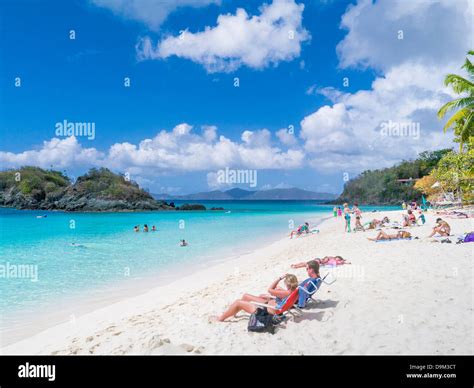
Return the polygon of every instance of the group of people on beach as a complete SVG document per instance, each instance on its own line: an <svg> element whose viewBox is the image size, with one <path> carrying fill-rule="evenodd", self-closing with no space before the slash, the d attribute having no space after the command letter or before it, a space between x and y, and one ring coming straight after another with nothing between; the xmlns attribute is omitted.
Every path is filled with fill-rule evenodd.
<svg viewBox="0 0 474 388"><path fill-rule="evenodd" d="M380 220L375 218L363 224L361 223L362 216L362 212L357 203L354 203L352 210L347 203L343 203L343 209L339 206L333 207L333 216L336 217L343 215L345 220L344 231L348 233L351 232L351 216L355 215L356 224L352 231L364 231L378 228L379 232L375 238L368 238L373 241L400 239L411 239L411 233L404 230L399 230L395 233L390 234L380 228L389 227L396 229L406 228L418 225L423 225L427 222L423 211L426 210L424 206L419 206L416 201L412 201L407 205L404 201L401 206L406 212L402 217L401 223L394 221L392 224L387 216ZM432 237L436 234L443 236L450 236L450 227L448 223L440 218L438 218L432 232L428 237Z"/></svg>
<svg viewBox="0 0 474 388"><path fill-rule="evenodd" d="M255 295L244 293L241 298L234 301L221 315L211 317L211 321L217 321L221 322L236 315L239 311L244 311L250 314L254 314L261 305L266 313L273 315L278 315L279 311L285 304L289 296L298 289L298 296L296 304L299 308L304 308L311 297L321 285L322 281L320 274L320 266L325 265L334 265L351 264L340 256L327 256L321 259L317 258L306 262L292 264L290 268L294 269L305 268L307 277L303 282L299 282L295 274L284 274L273 281L269 286L267 290L267 294Z"/></svg>
<svg viewBox="0 0 474 388"><path fill-rule="evenodd" d="M256 313L258 308L263 308L264 312L275 317L282 315L282 308L292 293L298 290L296 306L303 309L321 284L320 267L325 265L336 266L351 263L340 256L327 256L323 258L316 258L310 261L292 264L290 268L295 269L305 268L307 277L303 282L299 282L296 275L288 273L284 274L273 281L269 286L266 294L256 295L246 293L232 303L221 315L212 317L211 320L222 322L242 311L252 314ZM350 232L350 218L353 213L356 218L356 228L366 229L360 222L362 212L355 202L351 210L346 202L342 211L340 207L334 208L334 216L339 217L339 212L344 213L345 223L345 232ZM420 222L424 224L426 220L422 210L414 202L408 207L404 209L408 211L403 216L402 228L414 226ZM379 230L377 237L368 239L374 241L400 239L411 239L411 233L405 230L399 230L395 233L390 234L383 230ZM438 217L429 238L437 234L441 236L449 236L451 232L450 224ZM374 219L367 224L368 229L376 229L384 227L399 227L391 224L389 218L385 216L380 220ZM292 232L290 236L309 233L309 224L305 223ZM419 212L418 219L414 212Z"/></svg>
<svg viewBox="0 0 474 388"><path fill-rule="evenodd" d="M413 201L408 204L406 202L402 202L402 206L401 204L403 210L411 210L413 211L422 210L423 206L421 207L418 205L416 201Z"/></svg>
<svg viewBox="0 0 474 388"><path fill-rule="evenodd" d="M351 233L351 219L352 215L355 215L355 226L353 231L357 231L360 230L364 231L364 227L361 223L362 213L361 209L359 207L358 203L354 203L352 210L349 206L347 202L343 204L343 209L339 206L333 208L333 213L334 217L339 217L343 215L345 223L344 228L344 232Z"/></svg>
<svg viewBox="0 0 474 388"><path fill-rule="evenodd" d="M388 218L386 217L381 221L375 219L372 221L373 229L380 227L390 227L394 229L397 229L413 227L421 224L425 224L426 220L424 215L421 209L418 210L420 217L416 217L412 209L407 209L407 213L402 215L402 221L401 226L397 223L390 224ZM408 239L412 238L411 233L405 230L399 230L394 233L390 234L383 230L380 230L378 234L375 238L367 238L372 241ZM426 237L431 238L437 234L441 237L446 237L450 236L451 228L449 224L441 218L436 218L436 224L433 228L431 234Z"/></svg>

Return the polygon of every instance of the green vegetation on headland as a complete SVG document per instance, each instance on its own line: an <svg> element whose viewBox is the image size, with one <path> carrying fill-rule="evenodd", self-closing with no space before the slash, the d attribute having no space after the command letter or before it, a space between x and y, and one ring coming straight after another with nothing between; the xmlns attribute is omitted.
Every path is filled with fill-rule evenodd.
<svg viewBox="0 0 474 388"><path fill-rule="evenodd" d="M0 190L2 194L8 190L13 188L14 194L20 195L25 197L29 197L35 201L41 201L47 198L55 197L61 193L66 188L71 184L70 179L58 171L49 171L36 167L27 166L17 170L11 170L0 172Z"/></svg>
<svg viewBox="0 0 474 388"><path fill-rule="evenodd" d="M418 179L430 173L438 164L442 157L450 152L450 149L431 152L422 152L417 159L413 161L404 161L397 165L392 167L378 170L367 170L345 184L343 192L336 202L341 203L346 202L351 203L358 202L364 204L381 204L390 205L399 204L403 201L412 200L420 200L422 195L420 191L414 187L415 181L399 181L406 179Z"/></svg>
<svg viewBox="0 0 474 388"><path fill-rule="evenodd" d="M449 112L454 112L444 126L443 130L452 129L454 134L454 142L459 144L459 150L441 150L433 152L423 152L415 161L405 161L393 167L374 171L368 170L346 184L342 193L336 202L355 202L371 204L399 204L403 201L419 200L424 194L429 202L438 203L474 204L474 66L467 57L462 68L467 72L468 78L453 74L448 74L445 79L445 85L450 86L459 97L443 105L438 112L438 118L442 118ZM416 179L413 183L406 180L411 178ZM474 55L474 51L469 51L468 56Z"/></svg>
<svg viewBox="0 0 474 388"><path fill-rule="evenodd" d="M14 207L18 209L80 211L133 211L156 210L179 210L172 205L162 201L156 201L150 194L139 187L137 183L127 180L124 176L116 174L105 168L97 169L92 169L84 175L79 177L75 183L71 182L68 177L57 171L43 169L36 167L24 167L0 172L0 206ZM199 207L200 210L205 210L205 207Z"/></svg>

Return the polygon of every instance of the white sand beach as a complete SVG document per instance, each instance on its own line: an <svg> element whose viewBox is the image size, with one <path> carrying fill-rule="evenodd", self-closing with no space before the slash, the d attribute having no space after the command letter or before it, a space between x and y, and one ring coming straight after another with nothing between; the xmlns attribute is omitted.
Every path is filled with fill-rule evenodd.
<svg viewBox="0 0 474 388"><path fill-rule="evenodd" d="M328 219L319 226L320 233L293 239L286 238L248 254L211 267L162 287L158 287L138 296L126 299L46 330L34 336L3 348L2 354L280 354L474 354L473 258L474 244L444 244L427 238L438 215L427 212L425 225L409 228L412 235L420 238L407 241L373 242L366 239L376 235L377 231L343 233L343 219ZM309 306L301 317L283 322L274 335L247 332L248 315L244 313L226 323L209 323L208 316L220 313L232 302L246 292L256 294L264 293L271 282L283 273L294 273L301 282L307 275L304 269L291 270L290 264L327 255L340 255L352 263L334 269L322 266L321 275L331 272L332 285L323 284L316 297L317 303ZM474 230L474 219L447 219L454 235ZM363 222L386 216L401 221L401 211L364 214Z"/></svg>

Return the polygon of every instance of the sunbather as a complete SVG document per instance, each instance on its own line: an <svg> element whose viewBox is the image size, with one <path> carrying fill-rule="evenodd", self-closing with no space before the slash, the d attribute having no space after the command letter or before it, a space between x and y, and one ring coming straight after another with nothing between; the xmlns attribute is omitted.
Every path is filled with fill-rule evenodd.
<svg viewBox="0 0 474 388"><path fill-rule="evenodd" d="M382 220L374 219L370 222L363 225L365 226L368 225L367 229L375 229L378 227L382 227L386 224L390 223L390 221L388 217L384 217Z"/></svg>
<svg viewBox="0 0 474 388"><path fill-rule="evenodd" d="M326 256L323 258L318 258L312 259L315 261L321 266L329 265L330 266L334 266L346 264L352 264L340 256ZM309 263L307 262L302 262L300 263L293 264L292 263L291 268L301 268L305 267Z"/></svg>
<svg viewBox="0 0 474 388"><path fill-rule="evenodd" d="M293 235L295 235L299 236L304 233L308 234L309 232L309 224L310 223L306 222L302 225L301 225L295 230L290 233L290 238L293 238Z"/></svg>
<svg viewBox="0 0 474 388"><path fill-rule="evenodd" d="M437 226L434 227L431 234L427 237L433 237L435 234L439 234L441 236L449 236L450 234L451 228L449 224L445 221L440 218L439 217L436 221Z"/></svg>
<svg viewBox="0 0 474 388"><path fill-rule="evenodd" d="M403 218L403 227L412 226L416 224L416 217L410 209L407 211L407 215L404 215Z"/></svg>
<svg viewBox="0 0 474 388"><path fill-rule="evenodd" d="M218 321L223 321L235 315L240 311L245 311L250 314L254 313L258 307L251 302L255 302L267 304L276 307L274 308L267 308L267 312L270 314L275 314L277 310L283 306L287 298L298 286L298 281L295 275L289 274L285 274L274 281L268 289L269 295L264 295L256 296L248 294L244 294L241 299L237 299L224 313L217 317L211 317L211 320ZM283 279L284 281L286 289L279 287L278 285Z"/></svg>
<svg viewBox="0 0 474 388"><path fill-rule="evenodd" d="M399 231L395 234L388 234L384 231L380 231L376 238L368 238L368 240L375 241L384 240L405 239L411 238L411 234L409 232L403 231Z"/></svg>

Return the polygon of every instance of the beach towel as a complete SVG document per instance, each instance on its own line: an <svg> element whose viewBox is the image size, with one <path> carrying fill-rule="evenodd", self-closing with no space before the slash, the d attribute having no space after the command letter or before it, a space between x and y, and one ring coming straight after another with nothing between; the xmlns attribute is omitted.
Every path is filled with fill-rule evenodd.
<svg viewBox="0 0 474 388"><path fill-rule="evenodd" d="M465 236L464 241L465 243L470 242L474 242L474 232L471 232L469 233Z"/></svg>
<svg viewBox="0 0 474 388"><path fill-rule="evenodd" d="M386 242L400 240L410 240L413 238L411 237L407 238L395 238L384 240L377 240L374 242Z"/></svg>

